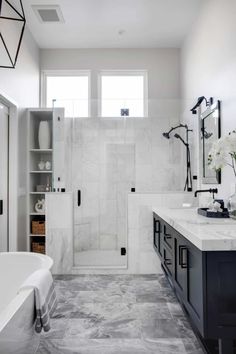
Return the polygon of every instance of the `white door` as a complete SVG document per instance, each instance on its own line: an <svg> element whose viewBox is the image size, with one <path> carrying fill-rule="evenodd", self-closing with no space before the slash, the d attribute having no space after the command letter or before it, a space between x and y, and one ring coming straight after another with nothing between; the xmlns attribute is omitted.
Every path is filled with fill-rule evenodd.
<svg viewBox="0 0 236 354"><path fill-rule="evenodd" d="M8 251L9 247L8 232L8 186L9 158L8 160L9 152L9 143L8 145L9 137L9 111L7 107L0 103L0 252Z"/></svg>

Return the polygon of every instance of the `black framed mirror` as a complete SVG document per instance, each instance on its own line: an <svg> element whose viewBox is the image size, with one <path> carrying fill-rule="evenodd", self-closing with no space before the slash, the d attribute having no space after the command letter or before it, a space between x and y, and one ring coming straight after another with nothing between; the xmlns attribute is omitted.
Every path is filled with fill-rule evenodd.
<svg viewBox="0 0 236 354"><path fill-rule="evenodd" d="M200 134L201 144L201 152L200 156L202 156L202 162L201 160L202 168L202 183L207 184L221 184L221 171L217 172L208 167L208 156L214 142L220 138L221 134L221 106L219 100L208 107L205 111L201 113L201 129Z"/></svg>

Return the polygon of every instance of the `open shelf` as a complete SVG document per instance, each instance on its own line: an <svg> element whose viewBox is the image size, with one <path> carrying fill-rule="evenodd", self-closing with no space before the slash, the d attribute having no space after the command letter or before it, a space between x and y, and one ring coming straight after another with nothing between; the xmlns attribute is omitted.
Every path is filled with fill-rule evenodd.
<svg viewBox="0 0 236 354"><path fill-rule="evenodd" d="M48 153L53 152L53 149L30 149L30 152L41 153Z"/></svg>
<svg viewBox="0 0 236 354"><path fill-rule="evenodd" d="M43 238L47 235L37 234L29 234L29 237L41 237Z"/></svg>
<svg viewBox="0 0 236 354"><path fill-rule="evenodd" d="M33 212L29 214L32 216L45 216L45 213L41 213Z"/></svg>
<svg viewBox="0 0 236 354"><path fill-rule="evenodd" d="M33 195L46 195L44 194L48 192L46 192L31 192L28 194Z"/></svg>
<svg viewBox="0 0 236 354"><path fill-rule="evenodd" d="M43 174L48 174L46 173L51 174L54 172L52 171L43 170L39 170L37 171L30 171L31 174L38 174L42 173Z"/></svg>

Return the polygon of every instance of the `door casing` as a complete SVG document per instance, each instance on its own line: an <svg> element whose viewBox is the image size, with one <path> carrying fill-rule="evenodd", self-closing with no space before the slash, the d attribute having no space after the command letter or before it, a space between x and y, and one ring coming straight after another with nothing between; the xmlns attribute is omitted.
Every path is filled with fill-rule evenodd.
<svg viewBox="0 0 236 354"><path fill-rule="evenodd" d="M0 104L0 163L0 197L2 205L1 204L1 209L0 221L1 219L0 228L1 232L0 247L0 251L5 252L9 250L9 212L8 208L9 202L9 165L8 167L9 161L9 108L4 105Z"/></svg>
<svg viewBox="0 0 236 354"><path fill-rule="evenodd" d="M8 206L9 214L8 213L9 227L8 231L9 239L9 251L18 251L18 231L17 233L18 227L18 105L14 100L4 93L0 91L0 103L1 103L9 108L9 171L9 179L8 183L9 187L9 202Z"/></svg>

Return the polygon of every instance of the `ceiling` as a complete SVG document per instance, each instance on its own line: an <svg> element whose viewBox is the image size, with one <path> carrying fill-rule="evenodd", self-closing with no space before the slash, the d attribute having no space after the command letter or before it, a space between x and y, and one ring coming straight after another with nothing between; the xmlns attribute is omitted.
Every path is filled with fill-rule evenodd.
<svg viewBox="0 0 236 354"><path fill-rule="evenodd" d="M146 48L169 47L180 47L186 35L189 31L199 12L204 0L55 0L23 0L28 26L40 48ZM31 6L34 5L54 5L52 4L60 5L65 22L63 23L40 23Z"/></svg>

